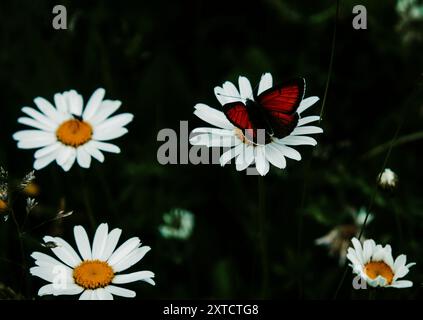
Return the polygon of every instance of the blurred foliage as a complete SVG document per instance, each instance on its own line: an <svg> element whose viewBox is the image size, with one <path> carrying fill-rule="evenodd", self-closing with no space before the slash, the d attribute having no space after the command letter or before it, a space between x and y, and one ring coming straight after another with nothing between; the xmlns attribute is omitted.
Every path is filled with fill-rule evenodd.
<svg viewBox="0 0 423 320"><path fill-rule="evenodd" d="M33 299L44 281L29 276L27 270L33 263L29 255L34 250L48 251L38 244L44 234L62 235L73 244L73 225L82 224L94 230L96 224L104 222L124 230L123 237L138 236L153 249L138 265L156 273L156 288L138 282L129 286L137 291L137 298L256 298L261 296L261 253L257 237L257 217L258 203L257 178L235 170L234 166L204 165L159 165L156 159L157 132L164 127L179 130L179 120L189 120L191 129L203 123L193 115L193 106L200 101L219 108L212 89L226 80L236 81L239 74L248 76L255 84L263 72L270 71L276 80L303 75L307 81L306 96L315 95L323 98L331 49L335 1L299 1L265 0L248 5L241 1L62 1L68 12L69 30L54 30L51 25L53 1L16 1L0 2L0 85L2 89L0 164L9 170L10 179L17 179L32 169L33 152L17 149L11 135L23 126L16 124L22 106L33 105L32 99L39 96L52 100L54 93L76 88L86 98L99 86L106 88L106 97L123 101L122 110L136 114L128 133L117 142L123 151L120 155L108 155L104 164L94 163L89 171L74 167L67 175L55 164L36 173L40 204L29 218L24 236L25 260L21 261L18 238L12 221L0 222L0 281L14 290L1 288L1 295L14 296L13 290L28 299ZM407 277L416 283L412 289L379 291L378 298L415 298L421 295L420 285L423 281L421 238L423 227L422 173L421 164L423 102L419 86L423 70L422 43L417 37L408 38L409 29L396 9L396 1L360 1L368 9L368 30L354 30L352 9L357 1L345 0L341 2L333 73L322 123L325 133L317 137L319 144L316 148L301 147L302 162L289 161L285 171L274 169L265 177L267 245L270 281L267 296L274 298L300 297L311 299L332 298L345 269L321 247L315 246L314 241L339 224L349 222L351 209L369 205L374 195L372 211L376 217L367 230L367 236L379 242L392 244L394 255L404 253L417 264ZM191 240L181 243L161 238L158 230L163 213L175 207L185 208L196 215L196 224ZM392 196L373 190L388 149L371 153L378 147L389 144L400 124L399 137L416 136L394 146L386 164L399 175L400 186ZM367 299L367 293L353 290L349 271L339 298ZM55 217L60 210L74 210L72 217L41 224ZM25 196L19 196L16 200L16 212L24 212ZM321 106L319 102L308 114L318 114ZM422 30L413 25L412 33L422 36Z"/></svg>

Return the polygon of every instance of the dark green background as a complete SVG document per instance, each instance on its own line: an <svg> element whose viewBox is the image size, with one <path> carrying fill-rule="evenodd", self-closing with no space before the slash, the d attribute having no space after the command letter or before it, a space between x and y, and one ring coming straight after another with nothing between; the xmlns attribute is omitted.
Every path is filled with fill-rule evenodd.
<svg viewBox="0 0 423 320"><path fill-rule="evenodd" d="M59 234L74 244L72 229L75 224L84 224L91 233L95 230L88 217L89 210L94 213L96 223L108 222L110 226L124 229L123 238L138 236L153 249L134 269L155 271L157 287L142 283L128 285L137 291L137 298L261 298L332 298L344 269L322 248L314 246L314 240L338 224L349 221L348 207L368 206L371 201L376 177L382 166L387 149L369 155L369 151L391 140L400 124L399 137L421 131L423 114L422 95L415 92L423 72L422 44L418 42L404 43L405 31L397 29L400 19L395 10L395 1L341 1L333 74L322 123L325 132L317 137L318 147L298 147L304 158L301 162L288 160L287 170L272 169L264 179L266 203L266 226L270 287L263 293L261 289L261 251L257 240L258 178L235 170L234 166L204 165L161 165L156 162L157 132L163 128L179 129L179 120L189 120L191 128L205 124L193 115L193 106L200 102L219 108L212 89L227 80L236 82L239 74L249 77L254 85L264 72L272 72L275 80L301 75L307 79L307 96L316 95L323 98L331 50L335 1L291 1L273 0L249 2L241 1L60 1L68 10L68 30L53 30L52 23L54 1L2 1L0 5L0 85L1 91L0 142L0 164L8 169L12 179L17 179L32 169L33 151L17 149L11 135L24 127L16 122L24 105L33 105L32 99L40 95L52 101L54 93L76 88L87 99L96 88L105 87L106 98L122 100L121 112L130 112L136 115L128 134L116 141L122 150L121 155L107 155L104 165L94 161L89 171L75 167L66 175L55 163L35 174L41 189L38 209L31 215L24 238L27 264L33 265L28 253L41 249L37 244L45 234ZM400 176L400 188L390 198L377 191L372 211L376 219L369 225L367 236L379 242L392 244L394 255L404 253L417 264L407 277L416 283L412 289L378 291L378 297L411 298L421 297L423 213L421 155L421 139L393 147L387 165ZM0 222L0 281L30 299L45 281L29 277L21 279L19 247L13 222ZM186 242L161 239L157 229L163 213L174 207L187 208L197 216L193 237ZM368 30L353 30L352 6L362 4L368 8ZM63 200L74 215L60 222L29 230L55 214ZM367 298L367 293L351 290L351 274L349 270L339 298ZM306 113L320 114L321 101ZM300 244L298 233L302 214L303 224ZM24 199L21 195L17 202L17 211Z"/></svg>

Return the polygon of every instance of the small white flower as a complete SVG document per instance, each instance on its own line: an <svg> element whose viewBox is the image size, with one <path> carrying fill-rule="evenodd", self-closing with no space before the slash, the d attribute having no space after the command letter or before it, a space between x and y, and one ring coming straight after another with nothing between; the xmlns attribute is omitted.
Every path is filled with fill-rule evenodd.
<svg viewBox="0 0 423 320"><path fill-rule="evenodd" d="M191 212L181 209L175 209L163 215L164 224L159 227L159 231L163 238L173 238L185 240L189 238L193 232L194 224L194 216Z"/></svg>
<svg viewBox="0 0 423 320"><path fill-rule="evenodd" d="M22 117L18 119L19 123L32 127L38 130L23 130L14 134L13 138L18 141L18 148L25 149L40 149L35 152L34 169L40 170L55 160L65 171L69 171L76 160L80 167L89 168L92 157L103 163L104 157L102 151L116 153L120 153L120 149L116 145L104 142L121 137L129 131L124 126L133 121L133 114L125 113L108 118L119 109L121 102L117 100L104 100L105 90L100 88L93 93L83 109L83 97L74 90L54 94L54 105L45 99L40 97L35 98L34 102L39 110L29 107L23 107L22 111L29 117Z"/></svg>
<svg viewBox="0 0 423 320"><path fill-rule="evenodd" d="M155 286L153 279L154 273L150 271L141 271L125 274L119 274L140 261L151 248L147 246L142 246L139 237L132 237L116 249L122 230L117 228L108 232L108 223L102 223L97 229L93 241L92 248L85 229L81 226L74 226L74 236L80 256L66 241L59 237L45 236L43 239L59 260L40 252L35 252L31 255L35 260L36 266L30 269L31 274L50 282L39 289L38 296L51 295L80 295L79 300L113 300L113 295L131 298L136 296L135 292L116 285L139 281L144 281Z"/></svg>
<svg viewBox="0 0 423 320"><path fill-rule="evenodd" d="M354 273L359 275L364 280L372 287L386 287L405 288L410 287L414 284L408 280L398 280L408 274L409 268L416 264L414 263L406 264L406 256L402 254L394 260L392 254L391 246L387 245L383 247L372 240L365 240L363 246L361 244L357 238L353 238L352 241L354 248L349 247L347 257L351 262L350 266L352 267Z"/></svg>
<svg viewBox="0 0 423 320"><path fill-rule="evenodd" d="M251 143L243 134L242 130L234 126L227 118L224 113L201 103L196 105L194 114L201 119L218 128L203 127L194 129L192 133L199 133L190 139L191 144L196 145L203 145L209 147L228 147L232 148L221 155L220 162L222 166L228 163L235 157L236 170L240 171L244 170L251 165L255 166L260 175L267 175L271 164L281 169L286 167L286 157L297 161L301 160L301 154L290 146L306 145L310 145L314 146L318 143L315 139L305 135L321 133L324 131L319 127L307 124L320 120L320 116L313 116L301 117L302 113L318 101L318 97L313 96L302 100L300 105L297 110L299 117L297 126L289 135L279 139L273 138L268 142L264 144L259 144ZM228 81L224 83L222 87L216 87L214 90L216 97L222 106L231 102L241 101L244 102L253 97L253 91L249 80L245 77L239 76L239 92L234 84ZM262 75L258 88L258 95L273 86L272 74L267 73Z"/></svg>
<svg viewBox="0 0 423 320"><path fill-rule="evenodd" d="M353 223L345 224L338 225L331 230L325 235L315 240L315 244L324 246L328 247L330 255L335 255L339 257L339 264L344 265L347 253L347 249L351 244L351 238L359 235L367 214L366 208L361 207L359 211L355 211L351 212L353 220ZM369 213L366 223L368 225L374 218L373 214Z"/></svg>
<svg viewBox="0 0 423 320"><path fill-rule="evenodd" d="M391 190L392 190L397 186L398 182L398 178L397 174L392 171L391 169L387 168L386 167L382 173L378 175L378 182L380 187L384 189Z"/></svg>

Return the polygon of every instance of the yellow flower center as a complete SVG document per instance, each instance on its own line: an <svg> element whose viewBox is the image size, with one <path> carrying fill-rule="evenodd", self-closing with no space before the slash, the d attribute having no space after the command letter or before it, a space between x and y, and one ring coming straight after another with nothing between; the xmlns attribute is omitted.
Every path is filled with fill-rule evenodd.
<svg viewBox="0 0 423 320"><path fill-rule="evenodd" d="M372 279L376 279L379 275L386 279L387 283L391 284L393 280L394 274L391 268L385 262L381 261L373 261L368 263L364 266L364 270L367 276Z"/></svg>
<svg viewBox="0 0 423 320"><path fill-rule="evenodd" d="M77 119L71 119L62 123L59 127L56 132L57 139L64 144L70 146L75 147L75 148L84 144L91 140L93 132L92 126L88 123Z"/></svg>
<svg viewBox="0 0 423 320"><path fill-rule="evenodd" d="M103 288L110 284L114 278L114 274L113 270L106 262L97 260L88 260L83 262L73 270L73 276L75 283L82 287L86 289L92 289Z"/></svg>

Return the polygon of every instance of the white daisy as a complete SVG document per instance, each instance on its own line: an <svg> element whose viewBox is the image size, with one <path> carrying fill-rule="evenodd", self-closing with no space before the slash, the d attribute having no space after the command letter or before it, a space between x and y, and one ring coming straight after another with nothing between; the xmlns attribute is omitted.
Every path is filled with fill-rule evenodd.
<svg viewBox="0 0 423 320"><path fill-rule="evenodd" d="M133 115L127 112L108 118L121 107L121 101L115 100L104 100L105 90L100 88L93 93L83 109L83 97L74 90L54 94L54 105L42 97L35 98L34 102L39 110L29 107L23 107L22 111L30 117L22 117L18 119L19 123L33 127L38 130L23 130L14 134L13 138L18 141L18 148L25 149L40 149L35 152L34 168L38 170L43 168L55 160L65 171L69 171L75 161L83 168L89 168L92 157L103 163L104 157L102 151L120 153L120 149L116 145L104 142L110 140L118 138L129 132L124 126L133 121Z"/></svg>
<svg viewBox="0 0 423 320"><path fill-rule="evenodd" d="M164 214L163 217L164 224L159 227L159 231L163 238L173 238L180 239L184 240L189 238L193 232L194 224L194 215L190 212L186 210L180 209L174 209L169 212Z"/></svg>
<svg viewBox="0 0 423 320"><path fill-rule="evenodd" d="M359 275L363 279L372 287L387 287L404 288L411 287L413 283L407 280L398 280L408 274L409 268L416 264L414 263L406 264L406 255L400 255L394 260L392 254L391 246L387 245L384 247L378 245L372 240L365 240L363 246L361 244L357 238L353 238L352 241L354 248L349 247L347 257L351 262L350 266L352 267L354 273Z"/></svg>
<svg viewBox="0 0 423 320"><path fill-rule="evenodd" d="M296 128L287 136L281 139L273 138L267 144L257 144L250 141L246 138L241 130L233 125L226 117L224 113L201 103L196 105L194 114L204 121L218 128L203 127L194 129L192 133L199 133L189 140L194 145L203 145L209 147L229 147L231 148L220 156L220 164L223 166L235 158L236 169L240 171L244 170L251 165L255 166L260 175L265 175L269 172L270 163L281 169L286 168L286 161L285 157L300 161L301 157L300 153L290 146L307 145L315 146L318 142L313 138L305 135L321 133L324 131L319 127L307 125L312 122L319 121L320 116L308 116L301 119L301 114L320 99L314 96L303 99L297 110L299 116L299 120ZM248 99L253 99L253 91L249 80L245 77L239 76L239 92L234 84L228 81L224 83L222 87L216 87L214 90L216 97L221 105L233 102L240 101L244 102ZM257 95L273 86L273 81L271 73L265 73L261 78L258 88Z"/></svg>
<svg viewBox="0 0 423 320"><path fill-rule="evenodd" d="M44 236L43 240L46 244L61 261L40 252L35 252L31 255L35 260L36 266L30 269L31 274L50 282L39 289L38 296L51 295L80 295L79 300L113 300L113 295L131 298L136 296L136 292L115 285L128 283L141 280L155 286L153 279L154 273L150 271L141 271L125 274L119 274L140 261L151 248L147 246L142 246L139 237L130 238L115 250L122 230L117 228L108 232L108 223L103 223L96 229L92 247L85 229L81 226L74 226L74 236L80 256L66 241L59 237Z"/></svg>

